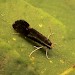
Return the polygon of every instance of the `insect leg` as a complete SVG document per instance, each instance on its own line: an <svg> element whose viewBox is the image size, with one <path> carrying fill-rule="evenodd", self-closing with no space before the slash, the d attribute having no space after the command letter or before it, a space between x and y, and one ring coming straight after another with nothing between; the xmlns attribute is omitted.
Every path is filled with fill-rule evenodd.
<svg viewBox="0 0 75 75"><path fill-rule="evenodd" d="M36 51L42 48L42 46L40 47L36 47L36 49L32 51L29 55L29 57Z"/></svg>
<svg viewBox="0 0 75 75"><path fill-rule="evenodd" d="M11 33L14 35L19 35L21 33Z"/></svg>
<svg viewBox="0 0 75 75"><path fill-rule="evenodd" d="M51 59L48 57L48 50L46 48L46 55L47 59Z"/></svg>

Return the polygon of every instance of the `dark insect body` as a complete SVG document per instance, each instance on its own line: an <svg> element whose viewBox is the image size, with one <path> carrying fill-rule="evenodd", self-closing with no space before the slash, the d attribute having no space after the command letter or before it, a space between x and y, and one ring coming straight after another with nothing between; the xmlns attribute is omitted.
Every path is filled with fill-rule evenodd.
<svg viewBox="0 0 75 75"><path fill-rule="evenodd" d="M52 44L50 40L48 39L43 35L36 30L32 28L30 28L30 26L26 21L22 20L19 20L15 21L16 22L12 25L14 29L15 30L17 30L15 31L30 39L36 42L37 42L43 46L48 47L46 48L51 49Z"/></svg>

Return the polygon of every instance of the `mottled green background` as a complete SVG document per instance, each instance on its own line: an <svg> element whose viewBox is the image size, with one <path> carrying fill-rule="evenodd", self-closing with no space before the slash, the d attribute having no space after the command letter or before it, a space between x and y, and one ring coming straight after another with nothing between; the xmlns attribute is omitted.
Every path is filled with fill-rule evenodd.
<svg viewBox="0 0 75 75"><path fill-rule="evenodd" d="M0 0L0 75L75 75L75 67L74 69L75 61L75 0ZM30 52L34 50L33 44L19 36L20 35L14 35L15 31L13 30L12 25L16 19L17 20L19 19L23 19L27 21L31 26L40 32L47 37L52 33L54 34L50 36L50 40L52 41L53 45L53 46L52 50L49 50L48 55L50 59L47 59L44 52L41 51L41 49L37 51L30 57L29 56Z"/></svg>

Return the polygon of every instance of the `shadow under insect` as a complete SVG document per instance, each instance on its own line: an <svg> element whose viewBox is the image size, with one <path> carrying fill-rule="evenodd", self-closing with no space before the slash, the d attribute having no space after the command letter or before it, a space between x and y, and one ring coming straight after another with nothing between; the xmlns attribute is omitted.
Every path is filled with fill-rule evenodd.
<svg viewBox="0 0 75 75"><path fill-rule="evenodd" d="M31 29L29 25L26 21L22 20L18 20L16 21L15 22L13 25L14 30L19 33L20 33L20 35L23 39L24 37L27 41L33 43L31 44L38 46L36 48L38 49L36 49L33 51L32 51L30 55L36 51L37 50L43 48L41 51L45 52L43 50L47 51L46 52L46 55L48 59L47 53L49 48L49 51L52 47L51 48L52 44L51 41L48 39L43 35L34 29L32 27ZM26 37L27 38L25 38L25 37ZM48 48L48 49L47 50L47 48Z"/></svg>

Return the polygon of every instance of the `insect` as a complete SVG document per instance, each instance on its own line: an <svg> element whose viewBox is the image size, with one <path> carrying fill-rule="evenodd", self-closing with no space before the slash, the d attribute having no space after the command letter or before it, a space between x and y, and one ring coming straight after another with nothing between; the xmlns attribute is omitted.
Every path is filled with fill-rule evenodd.
<svg viewBox="0 0 75 75"><path fill-rule="evenodd" d="M22 20L19 20L15 21L16 22L12 25L14 29L15 31L16 29L16 33L17 32L25 36L25 37L30 39L42 45L41 47L36 47L36 49L35 50L31 52L29 56L31 56L35 51L44 47L49 48L47 49L51 49L52 48L52 44L50 40L48 39L43 35L36 30L32 28L30 28L30 26L26 21ZM47 52L49 51L46 49L46 57L48 58Z"/></svg>

